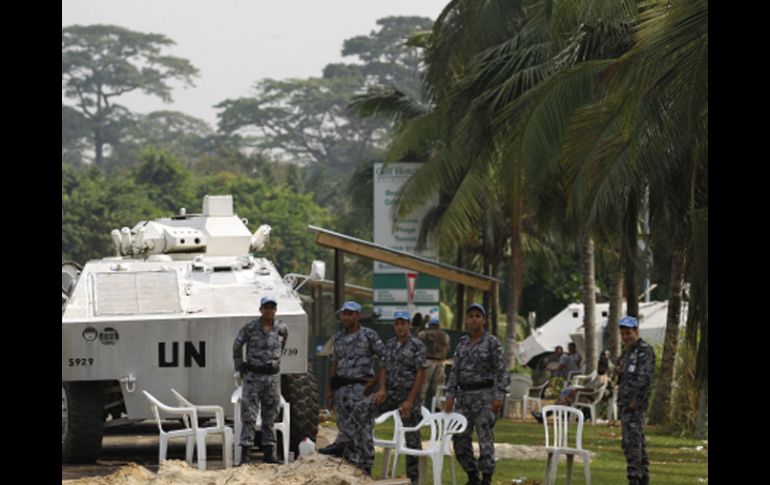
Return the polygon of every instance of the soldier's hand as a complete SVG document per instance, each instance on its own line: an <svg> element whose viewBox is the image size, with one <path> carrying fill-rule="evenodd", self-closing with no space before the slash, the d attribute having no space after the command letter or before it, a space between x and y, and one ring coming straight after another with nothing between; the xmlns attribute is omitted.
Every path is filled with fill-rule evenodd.
<svg viewBox="0 0 770 485"><path fill-rule="evenodd" d="M445 402L444 411L446 413L450 413L453 411L454 405L454 398L447 398Z"/></svg>
<svg viewBox="0 0 770 485"><path fill-rule="evenodd" d="M633 411L635 411L639 409L639 407L635 401L633 401L629 404L629 408Z"/></svg>
<svg viewBox="0 0 770 485"><path fill-rule="evenodd" d="M372 402L375 406L379 406L385 399L386 398L386 394L384 390L378 390L372 397Z"/></svg>
<svg viewBox="0 0 770 485"><path fill-rule="evenodd" d="M502 400L498 399L497 399L492 402L491 406L492 412L493 410L494 415L499 415L502 408L503 402Z"/></svg>
<svg viewBox="0 0 770 485"><path fill-rule="evenodd" d="M406 418L410 416L412 411L413 405L412 401L407 400L403 402L402 403L400 407L400 413L402 418Z"/></svg>
<svg viewBox="0 0 770 485"><path fill-rule="evenodd" d="M333 392L331 388L329 388L328 390L327 388L326 399L326 404L329 406L331 406L333 401Z"/></svg>

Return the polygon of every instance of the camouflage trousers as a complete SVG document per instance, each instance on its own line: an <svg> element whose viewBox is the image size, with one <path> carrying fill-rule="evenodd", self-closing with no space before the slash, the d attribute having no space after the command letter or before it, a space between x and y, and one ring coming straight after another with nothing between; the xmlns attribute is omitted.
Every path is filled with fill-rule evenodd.
<svg viewBox="0 0 770 485"><path fill-rule="evenodd" d="M397 409L404 400L406 396L394 396L389 394L385 401L378 406L373 406L371 396L365 398L357 403L353 411L351 422L354 428L353 433L353 442L345 449L345 458L357 467L370 471L373 467L374 461L374 451L373 438L374 418L385 412ZM402 419L403 426L414 426L419 423L422 417L421 412L421 403L418 396L414 402L410 416ZM407 475L414 484L419 476L418 457L407 455L406 460ZM411 432L406 434L406 443L410 448L421 449L420 432Z"/></svg>
<svg viewBox="0 0 770 485"><path fill-rule="evenodd" d="M280 378L279 374L271 375L258 374L247 372L243 382L243 390L241 406L241 420L243 425L240 438L240 446L253 446L255 442L256 422L257 416L261 411L261 442L262 446L275 444L275 439L272 430L272 426L278 413L280 385Z"/></svg>
<svg viewBox="0 0 770 485"><path fill-rule="evenodd" d="M646 446L645 437L643 431L643 410L634 411L625 405L620 408L620 416L622 423L622 439L621 443L627 462L627 476L629 480L637 480L649 476L649 462L646 450Z"/></svg>
<svg viewBox="0 0 770 485"><path fill-rule="evenodd" d="M338 430L338 435L334 443L340 443L351 444L353 441L353 436L355 432L355 427L351 420L354 408L358 403L365 399L364 394L365 384L357 383L340 387L333 392L333 402L336 415Z"/></svg>
<svg viewBox="0 0 770 485"><path fill-rule="evenodd" d="M486 474L494 474L495 468L494 433L494 427L497 416L492 412L491 404L494 399L494 392L488 389L471 391L462 391L457 395L455 400L454 411L466 417L468 422L466 430L462 433L453 435L454 450L457 460L465 471L470 474L475 474L479 472ZM474 456L472 444L472 435L474 427L479 439L480 455L478 461Z"/></svg>
<svg viewBox="0 0 770 485"><path fill-rule="evenodd" d="M445 378L444 363L435 363L435 361L428 360L429 366L425 368L425 379L421 389L420 397L422 401L426 406L430 406L432 398L435 394L438 386L444 384ZM430 411L433 412L432 408Z"/></svg>

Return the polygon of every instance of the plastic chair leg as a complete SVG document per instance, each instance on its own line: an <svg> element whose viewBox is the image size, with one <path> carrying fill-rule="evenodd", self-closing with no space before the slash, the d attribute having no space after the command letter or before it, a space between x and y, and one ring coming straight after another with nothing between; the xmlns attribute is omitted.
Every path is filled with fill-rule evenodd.
<svg viewBox="0 0 770 485"><path fill-rule="evenodd" d="M240 465L242 457L242 451L240 445L240 438L242 429L242 425L240 413L240 402L236 402L234 405L234 437L233 441L234 453L234 465Z"/></svg>
<svg viewBox="0 0 770 485"><path fill-rule="evenodd" d="M197 436L196 442L197 460L197 466L199 471L205 471L207 466L206 459L206 452L205 433L199 430Z"/></svg>
<svg viewBox="0 0 770 485"><path fill-rule="evenodd" d="M159 450L159 464L166 460L167 454L168 438L164 435L160 435Z"/></svg>
<svg viewBox="0 0 770 485"><path fill-rule="evenodd" d="M567 476L566 481L566 485L572 485L572 473L573 469L574 455L570 454L567 454L566 457L567 461L566 466L566 474Z"/></svg>
<svg viewBox="0 0 770 485"><path fill-rule="evenodd" d="M431 457L432 459L433 477L433 481L434 485L442 485L443 458L440 454Z"/></svg>
<svg viewBox="0 0 770 485"><path fill-rule="evenodd" d="M591 478L590 469L589 458L587 454L583 454L582 459L583 457L583 464L585 480L586 485L591 485Z"/></svg>
<svg viewBox="0 0 770 485"><path fill-rule="evenodd" d="M227 468L233 467L233 432L231 428L225 426L224 430L225 430L223 442L223 455L224 467Z"/></svg>
<svg viewBox="0 0 770 485"><path fill-rule="evenodd" d="M195 439L193 436L188 436L186 439L185 459L188 464L192 464L193 460L194 445Z"/></svg>
<svg viewBox="0 0 770 485"><path fill-rule="evenodd" d="M390 466L390 450L392 449L385 447L387 448L383 448L384 461L383 466L383 471L382 478L387 480L388 476L388 470Z"/></svg>
<svg viewBox="0 0 770 485"><path fill-rule="evenodd" d="M555 481L560 457L560 452L554 452L550 462L549 473L549 480L548 485L555 485Z"/></svg>

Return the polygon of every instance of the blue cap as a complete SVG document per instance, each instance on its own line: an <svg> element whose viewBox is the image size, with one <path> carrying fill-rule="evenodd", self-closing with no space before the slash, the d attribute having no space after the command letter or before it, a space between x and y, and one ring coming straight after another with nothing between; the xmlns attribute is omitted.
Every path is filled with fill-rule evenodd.
<svg viewBox="0 0 770 485"><path fill-rule="evenodd" d="M483 305L478 303L473 303L468 306L466 310L466 314L472 310L474 309L479 310L486 318L487 314L486 311Z"/></svg>
<svg viewBox="0 0 770 485"><path fill-rule="evenodd" d="M428 324L431 325L437 325L441 322L439 322L439 318L435 316L434 316L429 320Z"/></svg>
<svg viewBox="0 0 770 485"><path fill-rule="evenodd" d="M404 310L398 310L393 313L393 316L394 320L397 319L403 319L409 321L410 319L410 315L408 311Z"/></svg>
<svg viewBox="0 0 770 485"><path fill-rule="evenodd" d="M626 316L621 319L620 319L618 324L620 327L637 328L638 328L638 319L632 316Z"/></svg>
<svg viewBox="0 0 770 485"><path fill-rule="evenodd" d="M263 306L267 303L272 303L276 305L277 307L277 302L275 298L272 296L263 296L260 301L260 307Z"/></svg>
<svg viewBox="0 0 770 485"><path fill-rule="evenodd" d="M342 306L339 311L341 312L347 310L358 312L362 309L361 305L354 301L346 301Z"/></svg>

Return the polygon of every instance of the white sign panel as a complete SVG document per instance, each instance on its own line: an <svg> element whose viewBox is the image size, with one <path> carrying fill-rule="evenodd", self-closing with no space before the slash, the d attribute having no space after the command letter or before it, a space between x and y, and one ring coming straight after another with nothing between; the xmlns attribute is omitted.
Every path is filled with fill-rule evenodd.
<svg viewBox="0 0 770 485"><path fill-rule="evenodd" d="M386 166L378 162L374 167L374 242L381 245L394 249L433 259L438 259L436 248L429 247L422 251L416 251L420 223L423 217L435 203L428 203L424 207L414 211L406 218L393 225L393 206L399 190L409 177L411 177L420 165L416 163L391 163ZM381 262L374 262L374 273L402 273L406 270Z"/></svg>

